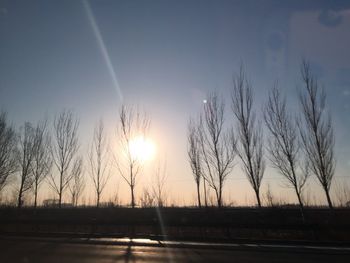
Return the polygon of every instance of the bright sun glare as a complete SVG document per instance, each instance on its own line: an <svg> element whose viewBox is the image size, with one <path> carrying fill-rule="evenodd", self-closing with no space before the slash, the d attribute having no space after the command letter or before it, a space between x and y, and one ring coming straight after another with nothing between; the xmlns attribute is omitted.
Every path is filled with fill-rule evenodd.
<svg viewBox="0 0 350 263"><path fill-rule="evenodd" d="M137 159L141 161L147 161L153 159L155 152L155 145L152 140L145 138L142 136L138 136L131 140L129 144L130 153L132 157L132 158Z"/></svg>

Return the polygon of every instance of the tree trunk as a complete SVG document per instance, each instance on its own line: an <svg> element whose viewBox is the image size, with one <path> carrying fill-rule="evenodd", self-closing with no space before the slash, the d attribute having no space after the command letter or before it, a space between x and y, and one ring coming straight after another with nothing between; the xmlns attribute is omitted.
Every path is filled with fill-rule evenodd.
<svg viewBox="0 0 350 263"><path fill-rule="evenodd" d="M222 203L221 196L219 195L218 199L217 203L218 201L218 208L221 208L222 207Z"/></svg>
<svg viewBox="0 0 350 263"><path fill-rule="evenodd" d="M21 183L18 195L18 200L17 207L20 208L22 207L22 202L23 186L24 182L23 178L23 174L22 176Z"/></svg>
<svg viewBox="0 0 350 263"><path fill-rule="evenodd" d="M197 186L197 192L198 204L199 208L201 208L201 204L200 193L200 185L198 181Z"/></svg>
<svg viewBox="0 0 350 263"><path fill-rule="evenodd" d="M205 207L208 207L207 200L207 196L206 185L205 180L203 180L204 191Z"/></svg>
<svg viewBox="0 0 350 263"><path fill-rule="evenodd" d="M299 191L297 189L296 187L295 189L297 196L299 204L301 216L304 223L305 221L304 210L304 206L302 201L301 198Z"/></svg>
<svg viewBox="0 0 350 263"><path fill-rule="evenodd" d="M261 207L261 202L259 192L259 190L256 190L255 192L257 200L258 206L260 209Z"/></svg>
<svg viewBox="0 0 350 263"><path fill-rule="evenodd" d="M62 194L62 190L60 190L59 193L59 208L61 208Z"/></svg>
<svg viewBox="0 0 350 263"><path fill-rule="evenodd" d="M221 181L219 187L218 199L219 203L218 201L219 205L219 209L220 208L223 206L222 199L223 185Z"/></svg>
<svg viewBox="0 0 350 263"><path fill-rule="evenodd" d="M333 205L329 194L329 189L326 187L324 187L324 189L327 199L328 205L330 209L333 209Z"/></svg>
<svg viewBox="0 0 350 263"><path fill-rule="evenodd" d="M217 202L218 208L221 208L222 205L221 200L221 196L219 191L215 188L215 193L217 198Z"/></svg>
<svg viewBox="0 0 350 263"><path fill-rule="evenodd" d="M62 165L61 169L60 178L60 184L59 188L60 186L59 197L59 208L61 208L62 201L63 187L63 177L64 173L63 171L64 167Z"/></svg>
<svg viewBox="0 0 350 263"><path fill-rule="evenodd" d="M134 191L134 185L132 185L130 186L131 190L131 205L133 209L135 206Z"/></svg>
<svg viewBox="0 0 350 263"><path fill-rule="evenodd" d="M37 199L38 187L36 183L35 185L34 200L34 208L38 207L37 206Z"/></svg>
<svg viewBox="0 0 350 263"><path fill-rule="evenodd" d="M17 207L20 208L22 207L22 187L21 187L19 192L18 201Z"/></svg>
<svg viewBox="0 0 350 263"><path fill-rule="evenodd" d="M97 208L99 208L100 198L100 193L97 193L97 203L96 204Z"/></svg>

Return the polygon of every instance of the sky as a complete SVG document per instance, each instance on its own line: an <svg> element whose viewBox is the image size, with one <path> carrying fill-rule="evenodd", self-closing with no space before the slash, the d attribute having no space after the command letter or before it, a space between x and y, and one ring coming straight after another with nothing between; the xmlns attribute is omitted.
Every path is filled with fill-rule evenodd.
<svg viewBox="0 0 350 263"><path fill-rule="evenodd" d="M167 164L167 191L170 203L191 204L195 202L195 185L187 158L187 124L190 117L199 113L207 94L215 90L228 99L232 86L232 80L243 62L254 89L257 112L266 101L267 92L276 82L287 97L291 112L298 111L296 89L301 87L300 64L303 58L307 59L328 96L327 105L332 115L336 138L336 181L349 183L350 153L350 51L350 3L346 1L226 1L165 0L133 1L4 1L0 0L0 108L6 110L12 122L19 128L26 121L34 122L47 116L52 120L55 114L65 108L74 110L80 120L80 130L81 150L83 154L91 138L95 123L102 117L113 142L119 111L122 104L137 105L148 113L152 120L150 137L156 144L156 158ZM224 189L226 203L239 204L251 204L255 202L253 193L241 169L237 158L237 164ZM294 201L293 193L281 184L281 177L273 169L267 168L262 188L265 192L269 184L276 197ZM127 202L129 194L125 183L115 171L104 198L109 201L117 191L123 202ZM157 160L146 164L145 171L136 190L138 197L150 181ZM324 197L314 178L308 183L307 198L324 202ZM52 195L47 185L43 185L42 200ZM227 100L227 122L231 123L232 117ZM85 201L89 202L93 197L86 194Z"/></svg>

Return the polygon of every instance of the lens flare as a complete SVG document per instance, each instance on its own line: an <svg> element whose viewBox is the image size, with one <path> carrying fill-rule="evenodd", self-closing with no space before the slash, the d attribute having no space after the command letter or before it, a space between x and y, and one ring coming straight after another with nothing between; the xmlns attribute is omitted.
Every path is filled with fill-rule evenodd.
<svg viewBox="0 0 350 263"><path fill-rule="evenodd" d="M93 13L89 3L87 0L84 0L83 2L87 15L89 21L98 44L100 51L105 62L109 73L118 96L121 102L123 101L123 97L115 71L114 67L111 61L105 44L100 32L100 30L96 21Z"/></svg>

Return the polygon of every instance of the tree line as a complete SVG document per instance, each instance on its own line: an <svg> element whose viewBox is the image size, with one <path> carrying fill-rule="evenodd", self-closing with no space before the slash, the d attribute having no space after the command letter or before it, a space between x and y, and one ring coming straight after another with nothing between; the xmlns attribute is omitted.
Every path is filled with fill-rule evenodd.
<svg viewBox="0 0 350 263"><path fill-rule="evenodd" d="M309 64L304 61L301 66L302 86L298 91L300 111L294 115L289 111L286 99L277 85L271 88L261 111L262 115L257 115L254 97L254 90L243 66L234 78L230 98L230 110L226 111L225 100L216 92L209 94L198 117L191 117L188 123L187 143L189 164L195 181L198 206L208 206L209 192L213 192L218 208L223 206L223 189L236 164L239 164L255 194L257 206L262 207L261 187L267 163L276 169L285 183L294 190L302 216L304 212L303 189L311 176L315 176L325 193L329 208L333 208L333 203L329 193L334 175L335 164L334 149L334 130L330 115L326 110L326 96L317 79L312 73ZM130 191L130 207L136 207L135 189L144 166L143 160L133 154L129 144L137 136L146 137L150 127L150 119L147 114L134 107L122 106L119 115L117 130L117 153L112 153L103 121L97 122L86 155L81 154L78 132L79 120L71 110L63 110L55 116L51 126L46 118L34 124L27 122L17 130L10 124L5 111L0 112L0 194L6 186L16 180L17 207L22 207L24 194L33 194L35 208L38 204L39 191L43 181L47 183L55 194L58 208L62 206L64 194L69 193L72 205L77 205L86 184L85 174L89 175L92 183L97 207L100 206L102 195L111 176L111 168L115 168L118 174L126 183ZM141 204L164 206L165 202L166 165L159 163L154 172L155 178L151 191L145 190L140 199Z"/></svg>
<svg viewBox="0 0 350 263"><path fill-rule="evenodd" d="M38 205L38 198L40 187L44 181L48 184L56 196L54 205L61 207L63 203L63 198L67 191L71 199L71 205L76 206L86 184L85 174L89 174L95 194L96 206L99 207L102 194L111 176L111 167L116 167L120 175L130 188L131 206L135 208L135 188L139 174L142 172L143 162L136 156L131 153L130 142L135 136L146 136L150 122L148 117L135 107L122 106L120 111L117 131L118 135L118 152L112 154L102 119L95 126L93 136L89 145L89 149L85 155L81 154L79 136L78 137L79 120L73 111L65 109L55 116L52 127L49 127L47 119L34 124L27 122L17 130L10 124L6 111L1 111L0 116L0 194L7 185L16 183L17 207L22 208L24 195L30 192L34 198L34 208ZM155 197L160 195L153 191Z"/></svg>
<svg viewBox="0 0 350 263"><path fill-rule="evenodd" d="M298 95L300 112L294 115L288 110L286 99L281 93L276 84L269 92L268 98L261 111L263 116L258 116L254 107L254 94L252 85L248 78L243 66L241 66L239 73L234 77L230 100L231 114L226 113L224 99L216 92L209 94L198 117L190 118L188 125L188 158L196 185L198 206L202 206L201 186L203 188L205 205L207 205L207 186L214 191L218 207L223 206L222 199L223 187L235 164L239 163L255 194L258 208L262 206L260 189L267 161L277 170L286 184L293 189L297 198L302 216L304 213L303 190L307 181L311 176L315 176L323 189L329 208L333 208L330 192L335 168L334 145L335 140L333 124L330 116L326 109L326 93L320 86L317 79L312 73L308 62L303 61L301 66L302 88L298 90ZM234 125L230 126L226 123L226 118L232 118ZM265 127L265 138L263 132L263 127Z"/></svg>

